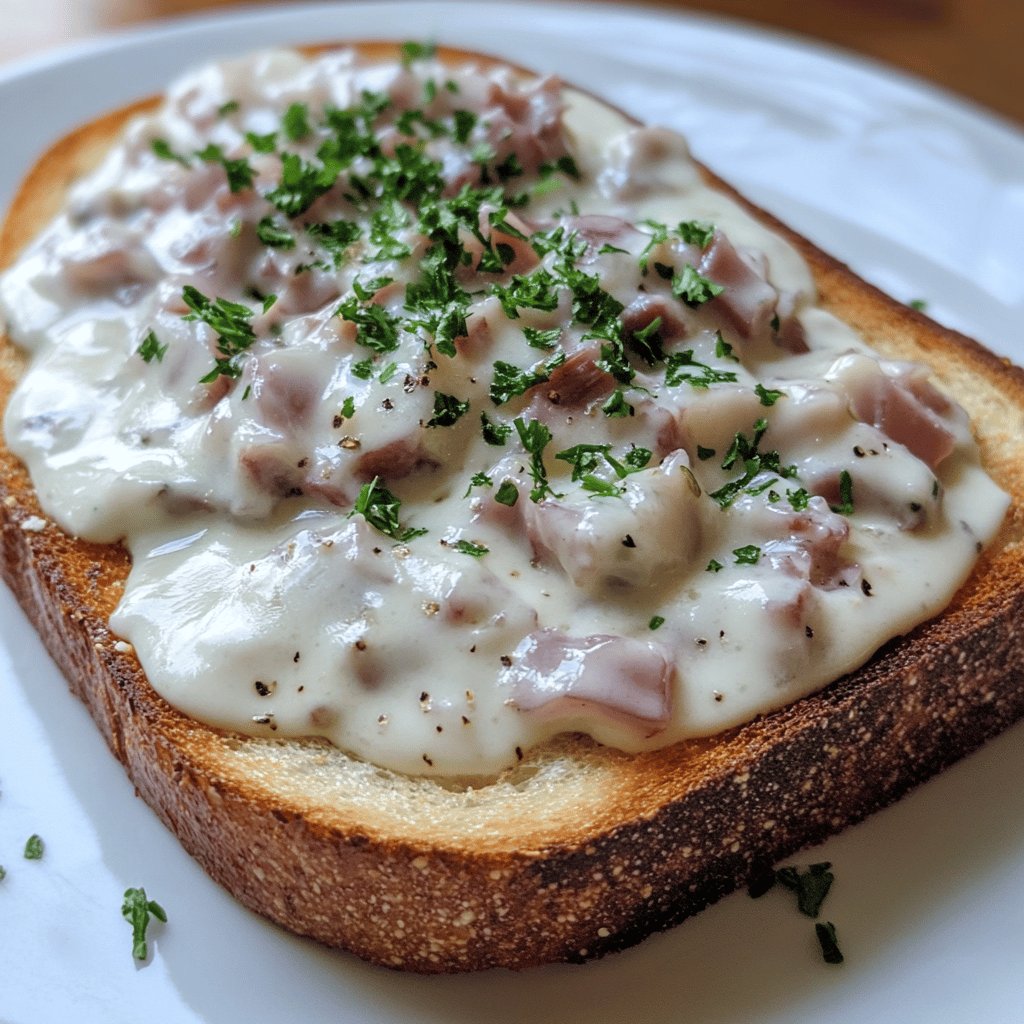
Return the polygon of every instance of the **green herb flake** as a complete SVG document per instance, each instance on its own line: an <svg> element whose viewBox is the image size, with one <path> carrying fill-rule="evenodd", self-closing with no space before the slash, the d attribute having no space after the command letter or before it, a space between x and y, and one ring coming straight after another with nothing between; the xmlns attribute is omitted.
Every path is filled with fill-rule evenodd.
<svg viewBox="0 0 1024 1024"><path fill-rule="evenodd" d="M720 571L724 568L723 564L715 559L711 559L706 567L706 571L709 572L716 573Z"/></svg>
<svg viewBox="0 0 1024 1024"><path fill-rule="evenodd" d="M680 274L673 275L671 288L674 295L692 308L702 305L723 292L723 286L701 275L692 264L686 264Z"/></svg>
<svg viewBox="0 0 1024 1024"><path fill-rule="evenodd" d="M846 516L852 515L854 511L853 488L853 482L850 473L846 470L842 470L839 476L839 504L829 506L835 513Z"/></svg>
<svg viewBox="0 0 1024 1024"><path fill-rule="evenodd" d="M256 153L272 153L276 150L277 138L277 133L275 132L264 134L259 134L251 132L245 132L245 138Z"/></svg>
<svg viewBox="0 0 1024 1024"><path fill-rule="evenodd" d="M257 238L265 245L276 248L291 249L295 247L296 243L294 235L288 230L277 224L272 217L266 216L259 221L256 228Z"/></svg>
<svg viewBox="0 0 1024 1024"><path fill-rule="evenodd" d="M732 553L735 557L736 564L743 564L756 565L759 561L761 554L761 548L755 545L751 544L734 549Z"/></svg>
<svg viewBox="0 0 1024 1024"><path fill-rule="evenodd" d="M151 329L147 334L135 352L148 364L154 360L161 362L168 348L168 343L160 343L154 331Z"/></svg>
<svg viewBox="0 0 1024 1024"><path fill-rule="evenodd" d="M514 507L518 500L519 496L518 488L511 480L505 480L499 487L494 496L495 501L508 507Z"/></svg>
<svg viewBox="0 0 1024 1024"><path fill-rule="evenodd" d="M543 350L551 350L556 346L561 336L562 329L557 327L546 330L524 327L523 332L524 337L530 347Z"/></svg>
<svg viewBox="0 0 1024 1024"><path fill-rule="evenodd" d="M460 540L453 546L457 552L474 557L480 557L490 551L485 545L465 540Z"/></svg>
<svg viewBox="0 0 1024 1024"><path fill-rule="evenodd" d="M156 156L161 159L176 162L187 168L190 167L190 162L185 156L173 150L168 141L163 138L156 138L151 141L151 149Z"/></svg>
<svg viewBox="0 0 1024 1024"><path fill-rule="evenodd" d="M401 64L408 69L414 62L432 59L436 53L436 44L429 42L425 43L414 41L407 41L401 45Z"/></svg>
<svg viewBox="0 0 1024 1024"><path fill-rule="evenodd" d="M715 353L718 358L724 358L736 362L740 362L739 357L735 355L733 346L725 340L720 331L716 331L716 340Z"/></svg>
<svg viewBox="0 0 1024 1024"><path fill-rule="evenodd" d="M512 425L499 421L492 421L485 412L481 412L481 420L482 436L487 444L497 447L501 447L505 445L512 432Z"/></svg>
<svg viewBox="0 0 1024 1024"><path fill-rule="evenodd" d="M706 249L711 242L716 228L712 223L694 220L680 222L676 231L684 243L697 245L702 249Z"/></svg>
<svg viewBox="0 0 1024 1024"><path fill-rule="evenodd" d="M309 135L311 131L309 120L309 113L307 105L299 102L293 102L286 110L282 118L282 127L287 138L292 141L298 141Z"/></svg>
<svg viewBox="0 0 1024 1024"><path fill-rule="evenodd" d="M928 301L920 298L910 299L908 304L911 308L917 311L922 312L926 310L928 305Z"/></svg>
<svg viewBox="0 0 1024 1024"><path fill-rule="evenodd" d="M354 323L357 327L357 339L358 343L378 353L393 352L399 345L398 334L399 320L383 307L375 304L361 305L357 295L352 295L342 302L336 310L336 315L347 321Z"/></svg>
<svg viewBox="0 0 1024 1024"><path fill-rule="evenodd" d="M223 118L239 110L241 106L237 100L231 99L222 104L217 111L218 116Z"/></svg>
<svg viewBox="0 0 1024 1024"><path fill-rule="evenodd" d="M454 425L470 408L470 401L462 401L453 396L439 392L435 392L434 400L433 415L426 423L426 427L445 427Z"/></svg>
<svg viewBox="0 0 1024 1024"><path fill-rule="evenodd" d="M195 153L196 157L206 163L220 164L225 172L230 191L235 193L252 188L256 174L246 158L229 159L224 154L220 147L212 143Z"/></svg>
<svg viewBox="0 0 1024 1024"><path fill-rule="evenodd" d="M666 619L660 615L654 615L649 621L648 628L653 631L658 629L665 623Z"/></svg>
<svg viewBox="0 0 1024 1024"><path fill-rule="evenodd" d="M838 946L836 928L832 922L815 922L815 930L822 953L823 960L830 964L840 964L844 962L844 957Z"/></svg>
<svg viewBox="0 0 1024 1024"><path fill-rule="evenodd" d="M218 335L217 344L218 357L213 370L200 379L200 383L209 383L223 375L232 378L240 377L239 357L257 340L250 322L255 312L245 305L219 297L211 299L189 284L183 288L182 299L192 312L182 318L187 321L201 321L213 329Z"/></svg>
<svg viewBox="0 0 1024 1024"><path fill-rule="evenodd" d="M0 864L0 882L6 877L6 869Z"/></svg>
<svg viewBox="0 0 1024 1024"><path fill-rule="evenodd" d="M357 514L362 516L368 524L390 538L402 543L427 533L426 529L403 528L400 523L400 515L401 501L379 481L379 477L375 477L372 481L362 486L349 517Z"/></svg>
<svg viewBox="0 0 1024 1024"><path fill-rule="evenodd" d="M521 443L530 457L530 471L534 486L530 493L530 499L536 503L546 496L561 497L549 486L546 468L543 459L544 450L553 437L549 429L541 420L534 419L527 421L518 416L513 422Z"/></svg>
<svg viewBox="0 0 1024 1024"><path fill-rule="evenodd" d="M714 457L716 453L716 449L700 446L702 445L697 445L696 453L699 460L706 461Z"/></svg>
<svg viewBox="0 0 1024 1024"><path fill-rule="evenodd" d="M696 389L704 390L717 383L735 383L739 378L734 371L722 370L700 362L694 356L693 349L688 349L671 353L666 360L665 375L665 383L672 388L685 383Z"/></svg>
<svg viewBox="0 0 1024 1024"><path fill-rule="evenodd" d="M794 511L804 511L808 506L811 495L803 488L799 488L794 490L787 489L786 497Z"/></svg>
<svg viewBox="0 0 1024 1024"><path fill-rule="evenodd" d="M165 924L167 920L166 913L160 904L148 899L144 888L130 888L125 891L121 911L122 915L132 926L133 939L132 954L136 960L146 960L148 953L146 937L151 917Z"/></svg>
<svg viewBox="0 0 1024 1024"><path fill-rule="evenodd" d="M623 418L635 415L635 408L626 400L624 392L621 388L617 388L601 406L601 410L606 416L614 418Z"/></svg>
<svg viewBox="0 0 1024 1024"><path fill-rule="evenodd" d="M504 404L535 386L548 381L556 368L564 363L566 357L564 352L559 352L550 359L527 370L523 370L512 364L499 360L493 364L494 374L489 390L490 399L496 405Z"/></svg>
<svg viewBox="0 0 1024 1024"><path fill-rule="evenodd" d="M834 881L834 874L830 871L831 863L823 862L810 865L805 872L795 867L787 866L776 870L775 877L779 883L796 893L798 909L804 914L813 918L818 916L821 907Z"/></svg>
<svg viewBox="0 0 1024 1024"><path fill-rule="evenodd" d="M38 834L33 834L26 841L23 855L26 860L38 860L42 859L44 851L44 842Z"/></svg>
<svg viewBox="0 0 1024 1024"><path fill-rule="evenodd" d="M766 388L761 383L757 383L754 389L762 405L766 407L772 407L780 398L784 397L784 392L780 390Z"/></svg>
<svg viewBox="0 0 1024 1024"><path fill-rule="evenodd" d="M453 113L453 136L455 141L460 145L465 144L477 123L479 117L472 112L467 110L455 110Z"/></svg>

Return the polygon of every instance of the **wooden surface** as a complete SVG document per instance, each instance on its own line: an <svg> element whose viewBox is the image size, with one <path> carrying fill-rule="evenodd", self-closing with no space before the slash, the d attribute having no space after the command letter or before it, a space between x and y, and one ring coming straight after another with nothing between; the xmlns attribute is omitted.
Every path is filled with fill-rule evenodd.
<svg viewBox="0 0 1024 1024"><path fill-rule="evenodd" d="M722 15L804 35L875 58L938 83L1024 125L1024 0L661 0L656 6ZM49 47L97 35L111 28L232 5L237 0L0 0L0 63L43 50Z"/></svg>

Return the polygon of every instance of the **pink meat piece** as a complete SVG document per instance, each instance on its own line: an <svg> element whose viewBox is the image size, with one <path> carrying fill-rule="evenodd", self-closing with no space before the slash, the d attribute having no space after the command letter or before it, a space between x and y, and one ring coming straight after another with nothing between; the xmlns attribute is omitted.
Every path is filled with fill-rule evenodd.
<svg viewBox="0 0 1024 1024"><path fill-rule="evenodd" d="M276 358L273 354L252 357L249 362L251 375L249 382L256 417L271 428L290 434L309 429L320 403L323 385L316 375L295 366L292 360Z"/></svg>
<svg viewBox="0 0 1024 1024"><path fill-rule="evenodd" d="M587 342L569 355L564 363L553 371L549 381L541 386L542 392L552 403L568 409L579 409L589 403L610 393L615 387L615 378L595 364L600 358L600 344L596 342Z"/></svg>
<svg viewBox="0 0 1024 1024"><path fill-rule="evenodd" d="M873 425L894 441L903 445L933 470L952 452L956 442L955 435L942 423L941 414L948 414L953 407L951 402L929 383L927 368L916 364L890 364L893 372L877 374L870 382L858 381L866 385L853 389L850 395L853 410L858 419Z"/></svg>
<svg viewBox="0 0 1024 1024"><path fill-rule="evenodd" d="M587 249L578 262L582 264L592 263L599 257L601 248L607 244L634 253L640 252L648 240L648 236L636 229L630 222L615 216L603 214L586 214L577 216L567 216L561 219L561 225L587 243Z"/></svg>
<svg viewBox="0 0 1024 1024"><path fill-rule="evenodd" d="M530 634L521 641L501 675L500 682L509 688L512 701L524 712L554 715L577 711L582 707L591 707L604 714L652 731L663 729L670 721L674 664L662 645L617 636L599 635L575 638L554 629L543 629Z"/></svg>
<svg viewBox="0 0 1024 1024"><path fill-rule="evenodd" d="M624 335L627 339L648 327L657 319L661 320L658 330L663 346L684 337L689 331L679 303L660 295L648 294L641 294L627 305L620 318L623 325Z"/></svg>
<svg viewBox="0 0 1024 1024"><path fill-rule="evenodd" d="M754 514L759 517L759 525L772 538L762 545L762 557L780 572L807 581L813 586L828 590L849 585L859 579L859 569L841 556L841 549L848 539L850 531L849 523L844 517L831 511L824 497L817 496L810 499L806 508L798 512L785 505L767 505Z"/></svg>
<svg viewBox="0 0 1024 1024"><path fill-rule="evenodd" d="M440 462L424 448L420 436L408 435L375 449L366 450L360 453L356 460L355 471L360 478L368 481L376 477L389 481L399 479L419 470L427 468L437 468Z"/></svg>
<svg viewBox="0 0 1024 1024"><path fill-rule="evenodd" d="M749 338L766 330L774 314L779 294L751 259L743 254L720 232L716 231L710 245L704 251L698 268L701 274L724 287L724 291L707 305L724 316L741 337Z"/></svg>

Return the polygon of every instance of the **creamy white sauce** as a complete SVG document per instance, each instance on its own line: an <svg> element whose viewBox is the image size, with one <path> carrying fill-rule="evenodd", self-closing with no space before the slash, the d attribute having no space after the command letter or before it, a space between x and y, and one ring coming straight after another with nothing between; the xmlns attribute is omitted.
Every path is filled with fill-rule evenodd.
<svg viewBox="0 0 1024 1024"><path fill-rule="evenodd" d="M353 754L401 772L485 776L514 764L525 750L560 732L579 731L631 752L720 731L814 691L867 660L881 644L943 609L1000 523L1007 500L982 471L965 416L912 368L879 363L853 331L816 306L811 275L795 251L727 198L704 187L681 138L633 126L595 100L570 92L563 125L554 84L520 84L506 72L358 66L349 53L315 59L275 52L202 70L176 84L163 108L134 122L102 166L74 189L67 209L0 281L0 303L10 336L33 356L4 420L9 445L28 465L45 511L74 536L128 545L134 565L112 628L133 645L154 688L179 709L212 724L259 735L322 735ZM510 235L517 262L492 274L459 273L472 296L457 356L425 351L430 332L400 331L394 350L375 358L369 380L352 371L372 354L338 310L357 278L392 277L374 301L401 319L428 244L411 223L390 233L413 248L410 257L373 259L366 214L345 199L345 180L297 218L278 213L263 197L280 179L280 156L256 152L243 133L278 133L277 145L312 160L321 137L285 140L281 117L290 103L306 103L314 127L326 106L349 107L365 88L389 94L393 109L418 108L430 89L428 116L450 126L455 109L478 114L467 141L508 148L502 117L514 110L522 140L540 140L509 190L537 185L536 165L572 153L581 179L557 173L509 221L525 233L563 223L591 242L577 264L626 308L620 315L638 330L655 315L634 305L657 299L665 355L735 375L703 387L665 383L665 361L631 356L635 380L620 386L586 360L498 406L488 397L496 360L527 370L558 354L528 346L522 328L555 329L570 360L589 344L563 284L555 311L521 308L510 318L486 285L553 268ZM250 306L255 342L237 361L241 376L199 383L214 365L216 333L184 316L184 287ZM485 443L479 417L544 422L553 436L542 454L552 494L532 502L530 460L513 429L504 447ZM579 444L607 445L620 467L633 445L652 452L648 466L621 479L599 454L589 472L617 495L588 492L556 454ZM401 499L400 527L427 531L400 544L351 512L361 487L376 476ZM689 262L726 287L720 298L690 308L672 295L670 278ZM343 218L360 223L363 235L336 265L304 225ZM671 238L642 256L654 229L648 222L710 221L718 230L708 247ZM222 165L191 156L212 142L254 168L253 187L230 192ZM450 180L473 171L464 150L443 140L429 144ZM429 426L438 392L470 404L452 426ZM267 247L255 230L267 215L296 239L295 248ZM601 409L617 385L635 414L612 418ZM147 363L137 352L150 330L165 352ZM494 501L502 482L518 487L515 508ZM712 497L747 473L732 502ZM156 138L189 165L154 155ZM278 297L265 313L249 289ZM479 558L458 550L459 541L488 548ZM726 467L738 434L748 448ZM571 202L586 216L558 221Z"/></svg>

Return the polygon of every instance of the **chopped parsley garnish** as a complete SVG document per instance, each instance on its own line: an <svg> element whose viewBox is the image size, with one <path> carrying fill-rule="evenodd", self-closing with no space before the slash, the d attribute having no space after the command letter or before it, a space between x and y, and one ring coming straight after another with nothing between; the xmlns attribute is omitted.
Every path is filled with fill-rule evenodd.
<svg viewBox="0 0 1024 1024"><path fill-rule="evenodd" d="M754 433L749 439L739 432L735 434L734 439L722 463L722 468L727 471L732 469L737 463L741 463L744 471L741 476L713 492L710 495L723 509L729 507L735 500L752 482L762 472L774 473L784 477L795 477L797 472L796 466L783 466L777 451L762 452L759 446L768 426L767 420L761 418L754 425Z"/></svg>
<svg viewBox="0 0 1024 1024"><path fill-rule="evenodd" d="M693 265L686 264L681 273L673 276L671 285L673 294L687 305L694 308L705 303L723 292L725 287L701 275Z"/></svg>
<svg viewBox="0 0 1024 1024"><path fill-rule="evenodd" d="M560 497L549 485L546 468L543 459L544 450L552 438L551 432L545 424L535 419L527 421L518 416L514 421L514 425L523 447L530 456L529 470L534 485L530 493L531 501L538 502L548 495Z"/></svg>
<svg viewBox="0 0 1024 1024"><path fill-rule="evenodd" d="M222 104L217 110L218 116L225 117L235 112L241 107L237 100L231 99Z"/></svg>
<svg viewBox="0 0 1024 1024"><path fill-rule="evenodd" d="M470 111L464 110L455 110L453 113L453 136L455 141L460 144L465 144L468 140L470 135L478 120L478 116Z"/></svg>
<svg viewBox="0 0 1024 1024"><path fill-rule="evenodd" d="M341 170L341 163L331 158L319 165L308 162L298 155L286 152L281 155L281 176L277 186L265 194L265 198L287 216L295 217L309 209L317 199L331 189L337 180Z"/></svg>
<svg viewBox="0 0 1024 1024"><path fill-rule="evenodd" d="M520 308L528 308L551 312L557 307L559 300L558 282L547 270L541 269L527 275L516 275L505 285L494 285L491 292L498 297L507 318L518 319Z"/></svg>
<svg viewBox="0 0 1024 1024"><path fill-rule="evenodd" d="M392 352L398 348L398 319L381 306L375 304L361 305L357 295L351 295L338 306L336 314L345 320L357 325L357 341L364 346L378 353Z"/></svg>
<svg viewBox="0 0 1024 1024"><path fill-rule="evenodd" d="M724 568L723 564L715 559L711 559L706 567L706 571L716 573L720 571Z"/></svg>
<svg viewBox="0 0 1024 1024"><path fill-rule="evenodd" d="M509 480L505 480L499 487L494 496L494 500L499 503L507 506L512 507L517 503L519 495L518 489L514 483Z"/></svg>
<svg viewBox="0 0 1024 1024"><path fill-rule="evenodd" d="M167 918L166 913L160 904L148 899L144 888L130 888L125 891L121 911L123 916L132 926L133 939L132 954L135 959L145 960L148 954L146 939L147 931L151 916L166 924Z"/></svg>
<svg viewBox="0 0 1024 1024"><path fill-rule="evenodd" d="M450 395L435 391L433 415L426 423L426 427L444 427L451 426L469 410L470 405L469 401L462 401Z"/></svg>
<svg viewBox="0 0 1024 1024"><path fill-rule="evenodd" d="M258 134L251 132L246 132L245 137L256 153L271 153L276 150L277 140L277 133Z"/></svg>
<svg viewBox="0 0 1024 1024"><path fill-rule="evenodd" d="M157 362L161 362L168 348L168 343L160 343L154 331L151 329L147 334L135 352L147 363L153 362L154 358Z"/></svg>
<svg viewBox="0 0 1024 1024"><path fill-rule="evenodd" d="M565 361L565 352L558 352L554 357L529 370L522 370L512 364L499 360L494 363L494 374L489 391L490 400L496 405L501 405L522 394L534 386L548 381L553 371Z"/></svg>
<svg viewBox="0 0 1024 1024"><path fill-rule="evenodd" d="M846 470L841 470L839 477L839 503L835 505L830 506L833 512L841 515L848 516L854 513L853 490L853 484L851 474Z"/></svg>
<svg viewBox="0 0 1024 1024"><path fill-rule="evenodd" d="M550 350L556 346L561 336L562 328L558 327L546 330L524 327L523 334L529 346L535 348L543 350Z"/></svg>
<svg viewBox="0 0 1024 1024"><path fill-rule="evenodd" d="M698 459L702 461L706 461L715 456L716 452L714 448L708 448L697 444L696 452Z"/></svg>
<svg viewBox="0 0 1024 1024"><path fill-rule="evenodd" d="M44 851L44 842L38 834L33 834L27 840L24 847L23 857L27 860L38 860L42 859Z"/></svg>
<svg viewBox="0 0 1024 1024"><path fill-rule="evenodd" d="M635 415L635 408L626 400L624 392L621 388L617 388L601 406L602 412L607 416L614 418L622 418Z"/></svg>
<svg viewBox="0 0 1024 1024"><path fill-rule="evenodd" d="M355 401L353 396L347 396L342 403L339 414L340 420L350 419L354 416L355 410Z"/></svg>
<svg viewBox="0 0 1024 1024"><path fill-rule="evenodd" d="M572 468L571 480L581 482L584 489L601 496L619 496L624 492L622 487L595 475L595 471L602 462L606 463L620 480L645 468L652 457L652 452L645 448L633 447L625 454L621 462L612 456L610 444L580 444L556 453L555 458L570 464Z"/></svg>
<svg viewBox="0 0 1024 1024"><path fill-rule="evenodd" d="M688 244L698 245L702 249L707 248L713 238L715 227L712 223L692 220L681 222L677 228L677 233L682 240Z"/></svg>
<svg viewBox="0 0 1024 1024"><path fill-rule="evenodd" d="M308 105L298 102L293 102L287 109L282 118L282 127L287 138L292 141L298 141L309 135L311 130L308 117Z"/></svg>
<svg viewBox="0 0 1024 1024"><path fill-rule="evenodd" d="M454 549L460 553L476 557L480 557L490 551L485 545L465 540L460 540L454 545Z"/></svg>
<svg viewBox="0 0 1024 1024"><path fill-rule="evenodd" d="M218 356L213 370L200 379L200 383L209 383L221 376L236 378L241 374L238 358L257 340L250 322L255 312L245 305L219 297L211 299L187 284L183 289L182 296L184 302L193 311L182 318L188 321L202 321L218 334L217 345Z"/></svg>
<svg viewBox="0 0 1024 1024"><path fill-rule="evenodd" d="M761 548L755 545L749 544L732 550L735 558L736 564L744 564L755 565L759 562L761 554Z"/></svg>
<svg viewBox="0 0 1024 1024"><path fill-rule="evenodd" d="M289 249L294 248L296 243L294 235L288 230L277 224L272 217L266 216L259 221L256 228L257 237L264 244L271 247Z"/></svg>
<svg viewBox="0 0 1024 1024"><path fill-rule="evenodd" d="M415 41L407 41L401 45L401 61L404 67L409 68L414 62L432 59L436 53L436 43L423 43Z"/></svg>
<svg viewBox="0 0 1024 1024"><path fill-rule="evenodd" d="M167 140L162 138L156 138L151 141L151 148L153 152L158 158L176 162L187 168L190 167L190 162L185 156L173 150Z"/></svg>
<svg viewBox="0 0 1024 1024"><path fill-rule="evenodd" d="M823 960L830 964L840 964L844 962L844 957L838 945L835 925L831 922L815 922L815 931L821 948Z"/></svg>
<svg viewBox="0 0 1024 1024"><path fill-rule="evenodd" d="M784 392L780 390L766 388L761 383L757 383L754 389L762 405L766 407L772 407L780 398L784 396Z"/></svg>
<svg viewBox="0 0 1024 1024"><path fill-rule="evenodd" d="M794 511L802 511L807 508L811 497L809 493L803 488L799 488L794 490L787 489L786 496L790 504Z"/></svg>
<svg viewBox="0 0 1024 1024"><path fill-rule="evenodd" d="M349 517L358 514L362 516L367 523L385 535L402 543L427 533L426 529L403 528L400 523L399 513L401 506L400 500L375 477L372 481L362 486Z"/></svg>
<svg viewBox="0 0 1024 1024"><path fill-rule="evenodd" d="M486 413L482 411L481 416L482 435L486 443L498 447L504 446L512 432L512 426L501 421L491 421Z"/></svg>
<svg viewBox="0 0 1024 1024"><path fill-rule="evenodd" d="M230 191L236 193L251 188L255 179L255 173L246 158L228 159L219 146L211 143L196 153L196 157L206 163L216 163L222 166L226 175Z"/></svg>
<svg viewBox="0 0 1024 1024"><path fill-rule="evenodd" d="M739 357L735 355L732 345L725 341L720 331L716 331L716 340L715 353L717 357L727 359L736 362L740 362Z"/></svg>
<svg viewBox="0 0 1024 1024"><path fill-rule="evenodd" d="M649 621L648 628L653 631L659 629L666 621L664 617L660 615L655 615Z"/></svg>
<svg viewBox="0 0 1024 1024"><path fill-rule="evenodd" d="M632 332L627 338L627 344L651 366L665 359L665 353L661 346L661 333L662 319L659 315L643 328Z"/></svg>
<svg viewBox="0 0 1024 1024"><path fill-rule="evenodd" d="M806 871L801 872L798 868L791 866L782 867L775 871L775 879L785 887L796 893L798 909L807 916L817 917L821 907L834 881L834 876L830 870L831 865L828 861L810 865Z"/></svg>
<svg viewBox="0 0 1024 1024"><path fill-rule="evenodd" d="M911 300L907 303L911 308L917 311L924 311L928 306L927 300L916 298Z"/></svg>
<svg viewBox="0 0 1024 1024"><path fill-rule="evenodd" d="M357 222L341 219L330 222L317 222L307 225L306 229L327 252L331 257L335 269L339 268L344 261L350 248L361 236L361 229Z"/></svg>
<svg viewBox="0 0 1024 1024"><path fill-rule="evenodd" d="M692 349L687 349L680 352L673 352L666 359L665 383L669 386L678 386L685 382L695 389L706 389L717 383L734 383L739 379L735 371L721 370L696 360Z"/></svg>

